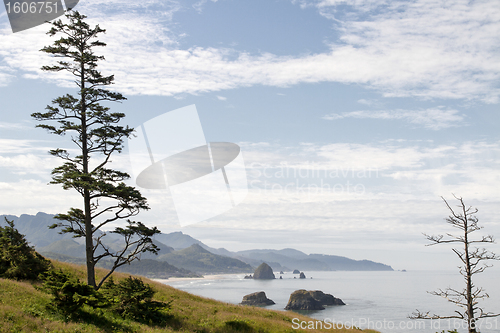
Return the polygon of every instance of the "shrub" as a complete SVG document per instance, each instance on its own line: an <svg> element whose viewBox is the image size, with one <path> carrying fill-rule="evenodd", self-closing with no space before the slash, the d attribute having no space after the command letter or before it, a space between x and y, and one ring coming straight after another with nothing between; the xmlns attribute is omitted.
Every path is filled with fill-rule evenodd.
<svg viewBox="0 0 500 333"><path fill-rule="evenodd" d="M232 332L254 332L254 330L246 321L242 320L239 320L235 319L237 320L230 320L225 322L225 328Z"/></svg>
<svg viewBox="0 0 500 333"><path fill-rule="evenodd" d="M170 309L170 303L162 302L151 300L155 292L152 287L144 283L141 279L129 277L116 284L111 277L103 286L100 290L103 295L111 305L112 309L123 317L134 320L147 323L163 324L169 316L163 310Z"/></svg>
<svg viewBox="0 0 500 333"><path fill-rule="evenodd" d="M14 222L4 218L8 226L0 227L0 277L19 280L23 280L27 279L32 280L36 280L39 274L47 271L51 265L49 261L35 251L33 247L29 246L25 236L18 231L15 227Z"/></svg>
<svg viewBox="0 0 500 333"><path fill-rule="evenodd" d="M44 282L40 289L52 295L54 299L50 306L66 315L72 315L81 308L83 304L87 304L91 306L97 306L100 300L99 296L92 286L90 286L69 274L62 271L51 270L40 275L40 277Z"/></svg>

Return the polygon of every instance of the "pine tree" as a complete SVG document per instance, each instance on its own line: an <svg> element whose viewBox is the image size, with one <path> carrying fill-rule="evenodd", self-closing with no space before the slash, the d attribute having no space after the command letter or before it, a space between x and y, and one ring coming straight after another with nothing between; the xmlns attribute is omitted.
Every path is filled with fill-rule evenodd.
<svg viewBox="0 0 500 333"><path fill-rule="evenodd" d="M114 75L104 76L97 70L98 62L105 60L103 56L94 54L94 49L107 45L96 39L98 35L106 31L98 26L91 28L85 21L86 17L75 10L65 14L68 24L60 20L53 22L48 36L63 35L51 45L40 50L62 60L51 66L43 66L42 70L49 72L67 71L74 76L79 95L75 96L70 94L54 99L44 113L32 113L33 118L44 123L37 126L57 135L72 134L71 139L78 149L78 154L73 156L65 149L58 148L50 150L50 154L64 160L63 164L53 169L51 184L60 184L66 190L73 189L83 197L83 208L71 208L66 214L58 214L54 217L60 221L50 228L60 227L62 233L73 233L75 237L85 237L86 248L87 282L97 290L115 269L134 260L139 258L140 253L148 251L155 253L159 250L152 242L151 236L160 232L156 227L149 228L142 223L129 220L143 210L149 209L147 201L138 190L123 183L131 177L126 173L108 168L112 155L122 151L124 139L131 136L134 128L117 124L125 115L121 113L111 112L109 107L101 105L102 102L120 102L126 99L122 94L103 89L114 83ZM107 233L103 231L108 224L126 220L127 225L123 228L119 227L110 232L122 236L124 241L123 250L113 251L105 241ZM97 285L94 268L97 262L105 258L111 259L113 264L110 272ZM54 121L57 125L49 125L48 121Z"/></svg>
<svg viewBox="0 0 500 333"><path fill-rule="evenodd" d="M34 250L28 243L24 235L19 232L15 227L14 221L10 221L5 217L6 227L0 227L0 277L19 280L36 280L40 274L48 270L51 266L50 261L46 259Z"/></svg>

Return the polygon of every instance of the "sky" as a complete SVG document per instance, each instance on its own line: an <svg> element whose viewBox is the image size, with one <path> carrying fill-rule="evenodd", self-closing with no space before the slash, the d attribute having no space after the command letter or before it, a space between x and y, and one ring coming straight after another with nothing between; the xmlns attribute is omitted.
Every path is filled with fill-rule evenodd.
<svg viewBox="0 0 500 333"><path fill-rule="evenodd" d="M500 201L500 2L495 0L467 1L423 0L403 1L349 0L221 0L179 1L81 0L75 9L88 16L88 22L108 30L100 39L108 45L98 50L106 59L98 68L106 75L115 74L113 89L129 98L121 104L109 104L113 111L126 113L125 123L137 127L158 115L195 104L206 139L211 142L233 142L240 146L246 169L249 193L242 203L220 215L186 227L180 227L169 191L141 189L152 209L137 217L149 225L157 225L162 232L182 231L212 246L234 250L292 247L307 253L324 253L382 262L396 269L454 269L459 263L448 245L428 246L422 233L439 234L455 231L443 220L450 214L441 196L455 207L454 193L479 210L477 215L484 229L475 233L500 236L500 222L497 213ZM76 91L71 76L41 72L40 67L55 61L38 50L55 40L47 35L49 24L12 34L5 8L0 8L0 214L60 213L82 204L78 195L49 184L51 169L62 163L46 152L56 147L72 148L68 137L58 137L36 128L29 114L41 111L56 97ZM113 167L132 172L127 147L113 159ZM500 253L498 243L487 248Z"/></svg>

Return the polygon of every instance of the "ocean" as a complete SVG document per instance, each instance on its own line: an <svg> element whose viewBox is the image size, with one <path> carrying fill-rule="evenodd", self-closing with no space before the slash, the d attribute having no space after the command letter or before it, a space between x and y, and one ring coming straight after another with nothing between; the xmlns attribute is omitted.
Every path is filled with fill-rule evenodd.
<svg viewBox="0 0 500 333"><path fill-rule="evenodd" d="M240 303L244 295L263 290L276 304L265 308L283 311L291 293L297 289L318 290L331 294L345 302L346 306L330 306L320 311L302 311L301 313L315 319L348 327L372 328L385 333L398 333L415 332L432 333L450 330L457 328L459 332L467 332L460 321L448 320L412 320L408 318L416 309L438 315L453 315L458 308L441 297L432 295L426 292L450 287L461 290L464 286L463 279L457 271L372 271L368 272L340 271L327 272L323 271L305 272L307 279L298 279L298 275L293 275L290 271L283 274L283 279L279 279L280 274L276 274L277 280L260 280L244 279L244 274L235 274L212 276L202 279L161 280L166 284L193 294L235 304ZM492 269L476 276L476 285L484 288L491 297L478 304L489 312L500 313L500 272ZM485 333L500 332L500 317L486 318L478 322L479 331ZM310 323L296 321L291 324L292 328L307 327ZM313 321L312 325L319 325Z"/></svg>

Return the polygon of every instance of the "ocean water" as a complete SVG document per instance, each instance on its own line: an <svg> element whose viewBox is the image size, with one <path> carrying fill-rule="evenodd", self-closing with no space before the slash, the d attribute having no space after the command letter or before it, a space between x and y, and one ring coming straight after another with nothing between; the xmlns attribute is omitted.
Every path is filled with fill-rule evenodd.
<svg viewBox="0 0 500 333"><path fill-rule="evenodd" d="M291 293L297 289L320 290L342 299L346 304L345 306L330 306L320 311L302 311L301 313L312 318L349 327L371 328L384 332L398 333L411 332L439 332L457 328L459 332L466 332L462 322L451 320L412 320L407 318L415 309L432 314L445 315L452 315L458 308L441 297L432 295L426 292L450 287L461 290L464 286L463 279L456 271L415 271L401 272L397 271L367 272L338 271L332 272L305 272L307 279L298 279L298 275L293 275L290 271L283 274L283 279L269 280L260 280L244 279L244 274L222 275L207 279L173 280L162 280L167 284L190 293L234 304L241 302L243 295L263 290L276 304L265 308L279 310L284 310ZM500 271L487 271L476 276L476 285L483 287L491 297L479 303L486 311L500 313ZM479 331L485 333L500 332L500 317L482 319L478 324ZM297 321L291 324L292 328L298 328L300 324L305 328L312 323L301 323Z"/></svg>

